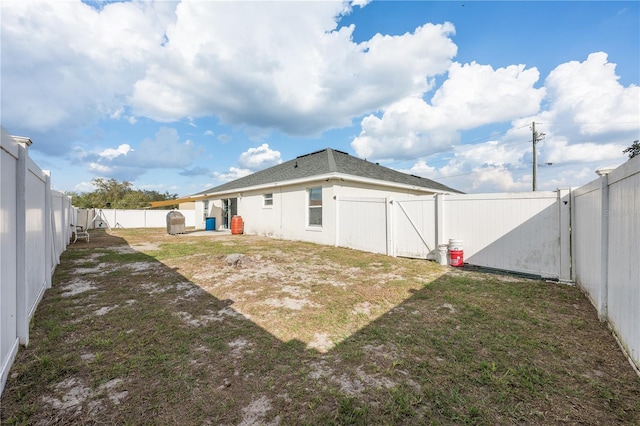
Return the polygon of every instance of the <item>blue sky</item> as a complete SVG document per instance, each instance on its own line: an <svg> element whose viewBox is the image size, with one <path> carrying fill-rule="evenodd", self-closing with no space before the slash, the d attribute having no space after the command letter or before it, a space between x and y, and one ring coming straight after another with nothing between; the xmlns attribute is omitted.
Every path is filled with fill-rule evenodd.
<svg viewBox="0 0 640 426"><path fill-rule="evenodd" d="M137 188L189 195L307 153L329 147L409 173L427 177L466 192L529 191L532 183L531 122L546 136L538 145L538 159L545 164L538 169L538 189L578 186L594 179L597 167L620 165L627 159L621 151L640 136L640 2L508 2L455 1L439 2L226 2L204 1L148 2L6 1L1 3L1 124L9 133L32 138L31 157L44 169L51 170L54 189L65 191L90 191L93 178L102 177L131 181Z"/></svg>

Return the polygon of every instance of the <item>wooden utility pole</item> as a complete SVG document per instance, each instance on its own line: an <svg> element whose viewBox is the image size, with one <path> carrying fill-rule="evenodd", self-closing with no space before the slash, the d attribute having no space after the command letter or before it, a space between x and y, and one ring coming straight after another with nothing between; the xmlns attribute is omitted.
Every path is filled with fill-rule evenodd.
<svg viewBox="0 0 640 426"><path fill-rule="evenodd" d="M532 132L533 154L533 173L532 190L535 191L537 190L537 150L536 146L537 142L542 140L546 134L542 133L537 133L535 125L536 125L535 120L532 124Z"/></svg>

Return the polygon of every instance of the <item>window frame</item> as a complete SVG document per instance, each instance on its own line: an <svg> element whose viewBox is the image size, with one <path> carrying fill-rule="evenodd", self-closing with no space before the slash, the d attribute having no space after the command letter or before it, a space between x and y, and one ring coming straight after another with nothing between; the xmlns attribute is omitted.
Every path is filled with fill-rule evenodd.
<svg viewBox="0 0 640 426"><path fill-rule="evenodd" d="M306 205L307 209L306 220L307 227L313 229L318 229L323 227L323 187L321 186L307 188L307 200ZM312 217L312 210L319 210L320 213L319 220L320 223L311 223ZM319 190L320 199L316 200L312 199L312 197L315 193L317 196L317 190ZM319 201L319 205L311 205L315 200L316 203Z"/></svg>
<svg viewBox="0 0 640 426"><path fill-rule="evenodd" d="M274 204L274 200L273 193L264 193L263 196L263 208L272 208Z"/></svg>

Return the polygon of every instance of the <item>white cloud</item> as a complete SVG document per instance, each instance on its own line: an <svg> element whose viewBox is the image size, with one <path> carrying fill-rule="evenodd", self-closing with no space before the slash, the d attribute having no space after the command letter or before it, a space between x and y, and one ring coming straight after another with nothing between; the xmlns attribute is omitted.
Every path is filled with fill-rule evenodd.
<svg viewBox="0 0 640 426"><path fill-rule="evenodd" d="M458 131L465 130L492 123L508 121L515 118L536 113L545 93L544 89L535 89L534 85L540 75L536 69L525 70L522 65L496 69L474 63L463 65L455 63L449 69L448 78L436 92L429 105L421 96L409 97L395 103L385 109L382 117L371 115L364 118L361 123L362 131L351 144L359 156L370 158L415 158L451 148L459 142Z"/></svg>
<svg viewBox="0 0 640 426"><path fill-rule="evenodd" d="M562 138L554 138L552 142L546 143L541 151L544 155L545 162L562 163L582 163L591 162L595 160L605 163L613 161L619 161L624 158L622 152L626 146L622 144L615 144L611 143L603 144L592 143L586 142L587 143L570 144Z"/></svg>
<svg viewBox="0 0 640 426"><path fill-rule="evenodd" d="M113 172L113 168L105 165L93 162L89 162L88 167L89 171L98 175L101 175L108 176Z"/></svg>
<svg viewBox="0 0 640 426"><path fill-rule="evenodd" d="M101 117L119 118L123 113L125 99L135 81L143 77L148 63L156 56L172 11L170 2L132 2L107 4L100 12L81 2L61 1L12 1L2 3L2 100L3 124L13 128L24 129L35 138L42 137L49 141L60 128L67 128L65 136L73 135L74 130L87 125ZM42 144L37 149L55 153L62 153L68 150L69 140L60 136L56 143Z"/></svg>
<svg viewBox="0 0 640 426"><path fill-rule="evenodd" d="M223 173L215 172L213 173L213 177L219 180L224 181L231 181L248 175L252 173L252 171L247 169L243 169L232 167L230 167L228 172Z"/></svg>
<svg viewBox="0 0 640 426"><path fill-rule="evenodd" d="M202 151L189 140L182 143L176 130L172 128L162 127L156 134L154 139L148 138L142 141L137 149L133 150L129 144L121 144L117 149L109 148L89 153L79 150L75 153L79 161L88 163L89 171L99 176L116 178L120 180L134 180L148 170L153 169L187 169Z"/></svg>
<svg viewBox="0 0 640 426"><path fill-rule="evenodd" d="M373 0L351 0L351 4L352 6L363 7L370 3Z"/></svg>
<svg viewBox="0 0 640 426"><path fill-rule="evenodd" d="M411 174L418 176L427 177L434 177L437 173L437 168L430 166L423 160L418 160L410 169L398 170L404 173Z"/></svg>
<svg viewBox="0 0 640 426"><path fill-rule="evenodd" d="M214 136L214 132L211 130L207 130L202 134L205 136Z"/></svg>
<svg viewBox="0 0 640 426"><path fill-rule="evenodd" d="M308 134L351 124L351 119L413 94L422 93L430 87L429 78L446 71L457 49L450 37L454 30L451 24L436 25L428 24L401 36L384 36L379 34L360 44L352 42L353 26L337 28L337 21L346 4L335 2L181 2L176 9L177 21L167 29L168 42L164 47L162 61L148 67L145 76L136 82L130 101L136 113L161 121L171 121L187 116L217 115L226 123L278 129L291 134Z"/></svg>
<svg viewBox="0 0 640 426"><path fill-rule="evenodd" d="M384 111L381 117L369 116L362 121L362 132L351 144L360 156L371 158L412 158L428 156L418 160L406 171L437 180L465 192L530 190L532 185L532 121L537 123L536 130L546 136L537 145L539 165L537 183L538 188L552 189L584 184L596 178L594 172L599 167L620 164L627 159L621 152L640 135L640 87L633 85L626 87L619 84L614 64L608 63L606 53L590 54L584 62L574 61L559 65L547 77L541 90L532 87L537 78L537 71L529 73L520 67L508 67L492 73L490 69L473 64L468 66L452 65L450 77L433 96L431 106L419 98L405 99L392 105ZM490 142L457 146L457 131L507 119L513 113L511 128L503 135ZM537 106L546 92L546 108L536 114ZM440 158L445 154L454 156L442 166ZM443 152L440 156L428 155L435 152ZM491 91L499 94L493 101ZM516 92L521 94L520 101L516 101ZM542 166L549 161L553 166Z"/></svg>
<svg viewBox="0 0 640 426"><path fill-rule="evenodd" d="M526 69L524 65L514 65L494 70L490 65L481 65L474 62L464 65L453 63L449 69L448 78L433 96L432 101L433 106L439 111L438 117L444 117L446 126L458 129L471 129L485 124L508 121L523 116L535 114L538 110L541 102L545 95L545 89L535 89L534 84L539 80L539 73L536 68Z"/></svg>
<svg viewBox="0 0 640 426"><path fill-rule="evenodd" d="M548 118L559 123L557 128L567 131L571 131L580 136L580 140L600 140L608 138L607 134L620 135L620 133L638 132L640 113L640 87L633 85L625 87L620 84L615 73L616 65L607 61L607 53L597 52L589 55L585 62L573 61L560 65L553 70L545 80L545 85L548 89L551 104Z"/></svg>
<svg viewBox="0 0 640 426"><path fill-rule="evenodd" d="M268 144L262 144L261 146L254 148L250 148L241 154L238 162L241 167L245 169L256 170L260 170L282 163L281 153L270 149Z"/></svg>
<svg viewBox="0 0 640 426"><path fill-rule="evenodd" d="M542 161L551 162L555 165L584 163L593 171L599 167L622 163L626 158L622 152L631 142L640 136L640 87L633 85L624 88L618 81L618 77L615 73L615 64L607 62L607 55L602 52L591 53L584 62L573 61L560 65L553 70L545 80L549 102L549 109L541 113L536 121L542 122L539 129L547 134L544 141L539 144L539 150ZM594 177L589 173L589 181Z"/></svg>
<svg viewBox="0 0 640 426"><path fill-rule="evenodd" d="M123 166L143 168L184 168L189 166L199 155L201 151L189 140L181 142L178 133L175 129L167 127L161 127L153 139L148 138L142 141L137 149L125 157L116 157L117 165Z"/></svg>
<svg viewBox="0 0 640 426"><path fill-rule="evenodd" d="M455 146L452 151L453 155L449 158L433 164L445 164L438 167L431 165L426 160L419 160L410 168L401 171L436 180L461 191L466 192L525 191L531 188L530 176L526 173L522 174L523 160L528 151L518 144L505 144L498 141L489 141L481 144Z"/></svg>
<svg viewBox="0 0 640 426"><path fill-rule="evenodd" d="M79 192L91 192L95 190L96 188L93 184L92 182L86 182L84 181L79 183L74 186L74 191Z"/></svg>
<svg viewBox="0 0 640 426"><path fill-rule="evenodd" d="M98 153L98 157L99 156L108 160L112 160L116 157L123 155L127 155L131 151L133 151L130 146L131 145L125 144L121 144L117 149L113 149L109 148L102 151Z"/></svg>

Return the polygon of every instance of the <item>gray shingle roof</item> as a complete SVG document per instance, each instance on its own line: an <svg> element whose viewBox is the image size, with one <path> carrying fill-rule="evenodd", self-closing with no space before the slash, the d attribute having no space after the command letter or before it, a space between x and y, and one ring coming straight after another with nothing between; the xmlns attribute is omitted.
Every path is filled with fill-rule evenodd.
<svg viewBox="0 0 640 426"><path fill-rule="evenodd" d="M193 195L200 195L231 191L260 185L306 178L332 173L336 173L389 182L420 187L438 192L446 192L459 193L461 192L429 179L407 174L354 157L344 152L328 148L323 150L300 156L294 159L207 190Z"/></svg>

